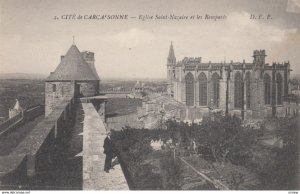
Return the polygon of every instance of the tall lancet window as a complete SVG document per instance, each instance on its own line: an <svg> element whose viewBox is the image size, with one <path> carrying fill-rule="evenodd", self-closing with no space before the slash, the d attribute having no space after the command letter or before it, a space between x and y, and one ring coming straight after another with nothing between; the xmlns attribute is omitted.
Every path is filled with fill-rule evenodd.
<svg viewBox="0 0 300 194"><path fill-rule="evenodd" d="M220 80L219 80L220 78L218 74L216 73L215 72L212 76L212 89L213 95L211 101L212 99L212 104L210 104L214 107L218 107L219 105L219 84Z"/></svg>
<svg viewBox="0 0 300 194"><path fill-rule="evenodd" d="M186 105L189 106L193 106L194 104L194 77L190 71L186 76L185 78L186 84Z"/></svg>
<svg viewBox="0 0 300 194"><path fill-rule="evenodd" d="M202 72L199 76L199 105L202 106L207 106L207 79L206 75Z"/></svg>
<svg viewBox="0 0 300 194"><path fill-rule="evenodd" d="M251 106L251 73L248 71L246 74L245 80L246 92L246 104L247 108L250 108Z"/></svg>
<svg viewBox="0 0 300 194"><path fill-rule="evenodd" d="M265 74L264 77L264 100L266 105L270 105L271 103L271 79L269 75L267 74Z"/></svg>
<svg viewBox="0 0 300 194"><path fill-rule="evenodd" d="M235 74L234 83L234 107L236 108L240 108L241 110L243 103L242 103L243 101L243 81L242 76L240 72L238 72Z"/></svg>
<svg viewBox="0 0 300 194"><path fill-rule="evenodd" d="M277 93L277 103L278 105L282 105L282 92L283 94L282 89L283 81L282 77L280 73L278 73L276 77L276 81L277 89L276 87Z"/></svg>

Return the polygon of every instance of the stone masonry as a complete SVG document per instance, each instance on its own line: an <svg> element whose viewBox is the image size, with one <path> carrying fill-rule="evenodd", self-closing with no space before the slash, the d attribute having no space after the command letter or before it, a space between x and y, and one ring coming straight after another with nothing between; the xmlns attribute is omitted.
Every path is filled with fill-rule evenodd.
<svg viewBox="0 0 300 194"><path fill-rule="evenodd" d="M104 169L105 156L103 148L104 139L105 139L107 131L105 126L99 115L95 109L92 103L83 103L84 116L83 137L83 190L128 190L129 188L121 168L119 164L117 165L108 173L105 172Z"/></svg>

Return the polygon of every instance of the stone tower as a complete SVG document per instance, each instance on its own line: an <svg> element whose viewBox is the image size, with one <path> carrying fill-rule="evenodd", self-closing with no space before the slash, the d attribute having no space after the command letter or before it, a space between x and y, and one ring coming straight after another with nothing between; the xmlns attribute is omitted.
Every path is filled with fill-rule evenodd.
<svg viewBox="0 0 300 194"><path fill-rule="evenodd" d="M267 55L265 54L265 50L254 50L253 57L254 58L253 62L255 65L260 67L264 65L265 63L265 59Z"/></svg>
<svg viewBox="0 0 300 194"><path fill-rule="evenodd" d="M167 60L167 82L168 86L167 91L170 96L173 96L174 94L174 90L173 81L175 78L175 72L176 58L175 56L172 41L170 46L169 53Z"/></svg>
<svg viewBox="0 0 300 194"><path fill-rule="evenodd" d="M46 79L45 88L45 116L49 115L55 107L60 104L64 98L80 97L91 96L96 96L99 92L99 82L100 80L95 68L94 67L94 54L90 52L86 53L87 52L81 53L74 43L67 52L66 55L61 57L60 63L57 67L54 72L51 72L49 77Z"/></svg>
<svg viewBox="0 0 300 194"><path fill-rule="evenodd" d="M89 51L85 51L80 53L82 54L82 55L85 61L86 61L90 68L93 72L96 78L97 77L99 80L99 77L96 70L95 66L94 53Z"/></svg>

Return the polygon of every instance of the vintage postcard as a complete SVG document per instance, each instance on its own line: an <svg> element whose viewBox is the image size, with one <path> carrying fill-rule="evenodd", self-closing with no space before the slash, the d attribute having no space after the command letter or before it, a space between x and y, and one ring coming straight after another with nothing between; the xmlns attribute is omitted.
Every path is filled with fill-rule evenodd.
<svg viewBox="0 0 300 194"><path fill-rule="evenodd" d="M111 190L263 190L283 190L297 194L300 187L299 137L300 91L300 0L95 0L0 0L0 191L29 193L35 190L67 190L96 191Z"/></svg>

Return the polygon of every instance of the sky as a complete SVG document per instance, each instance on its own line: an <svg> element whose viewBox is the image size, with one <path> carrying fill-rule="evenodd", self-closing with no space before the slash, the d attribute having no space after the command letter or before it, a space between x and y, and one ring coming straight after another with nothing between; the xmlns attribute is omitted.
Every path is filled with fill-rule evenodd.
<svg viewBox="0 0 300 194"><path fill-rule="evenodd" d="M229 61L242 62L244 58L248 62L252 62L253 49L265 49L267 54L266 63L290 61L293 74L300 74L300 0L170 0L65 0L0 0L0 73L29 73L48 74L56 68L60 60L60 56L65 54L72 44L74 35L75 43L80 51L88 50L95 53L95 65L100 78L166 78L166 63L171 41L173 42L176 59L181 60L185 57L202 57L203 62L214 62ZM208 15L226 16L226 19L218 20L190 19L186 20L152 19L143 21L139 19L139 15L175 15L181 16ZM128 14L129 20L99 20L85 19L65 20L60 17L71 14L80 15ZM249 19L252 13L256 16L261 13L266 18L269 13L272 19ZM59 19L55 20L56 15Z"/></svg>

